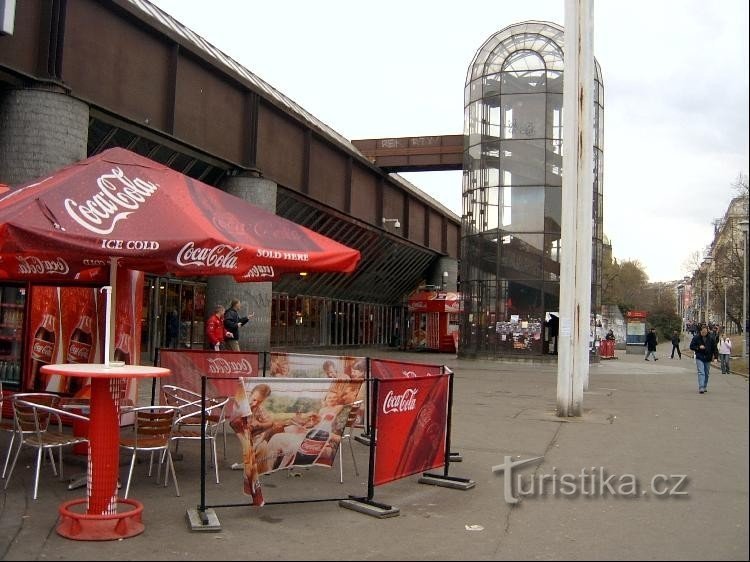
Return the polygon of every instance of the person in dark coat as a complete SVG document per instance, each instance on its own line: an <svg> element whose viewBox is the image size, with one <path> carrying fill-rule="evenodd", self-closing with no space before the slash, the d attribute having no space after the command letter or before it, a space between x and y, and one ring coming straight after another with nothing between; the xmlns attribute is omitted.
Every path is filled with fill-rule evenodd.
<svg viewBox="0 0 750 562"><path fill-rule="evenodd" d="M716 343L713 338L709 333L708 327L704 324L701 328L700 333L693 337L690 344L690 349L695 352L695 356L698 378L698 390L700 394L706 394L711 362L717 352Z"/></svg>
<svg viewBox="0 0 750 562"><path fill-rule="evenodd" d="M645 359L647 361L649 360L649 356L653 356L654 361L658 360L655 354L657 347L657 338L655 328L651 328L647 336L644 344L647 349Z"/></svg>
<svg viewBox="0 0 750 562"><path fill-rule="evenodd" d="M678 357L681 360L681 351L679 346L680 342L680 337L678 331L674 329L671 339L672 347L671 358L674 358L675 351L677 351Z"/></svg>

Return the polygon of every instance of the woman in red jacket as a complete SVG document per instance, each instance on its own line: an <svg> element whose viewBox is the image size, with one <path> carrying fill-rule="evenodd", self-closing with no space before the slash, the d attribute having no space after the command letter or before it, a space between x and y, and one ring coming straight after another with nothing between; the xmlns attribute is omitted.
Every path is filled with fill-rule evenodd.
<svg viewBox="0 0 750 562"><path fill-rule="evenodd" d="M223 320L225 309L223 305L216 305L214 308L214 312L208 320L206 324L206 334L209 348L215 351L219 351L224 348L224 344L226 332Z"/></svg>

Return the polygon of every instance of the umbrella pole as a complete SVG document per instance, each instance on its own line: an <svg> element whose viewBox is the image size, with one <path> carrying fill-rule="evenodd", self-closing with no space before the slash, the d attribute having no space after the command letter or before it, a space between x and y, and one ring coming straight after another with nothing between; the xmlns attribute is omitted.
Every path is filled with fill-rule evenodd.
<svg viewBox="0 0 750 562"><path fill-rule="evenodd" d="M101 288L101 290L106 292L105 338L104 361L104 367L109 367L113 356L113 348L112 335L114 332L114 318L112 314L112 302L113 294L116 294L117 276L117 272L118 266L116 258L110 258L110 285Z"/></svg>

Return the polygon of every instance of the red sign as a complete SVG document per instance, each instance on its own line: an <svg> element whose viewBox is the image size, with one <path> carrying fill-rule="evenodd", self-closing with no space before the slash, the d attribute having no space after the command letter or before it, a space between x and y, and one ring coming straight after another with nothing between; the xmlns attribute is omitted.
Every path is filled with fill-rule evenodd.
<svg viewBox="0 0 750 562"><path fill-rule="evenodd" d="M443 366L385 360L381 359L371 359L370 365L371 369L371 376L380 380L390 379L413 378L418 377L439 375L443 373Z"/></svg>
<svg viewBox="0 0 750 562"><path fill-rule="evenodd" d="M377 442L375 450L375 468L373 478L374 485L381 485L414 474L443 466L445 458L447 411L449 375L438 375L426 377L380 381L375 403L377 408L375 419Z"/></svg>

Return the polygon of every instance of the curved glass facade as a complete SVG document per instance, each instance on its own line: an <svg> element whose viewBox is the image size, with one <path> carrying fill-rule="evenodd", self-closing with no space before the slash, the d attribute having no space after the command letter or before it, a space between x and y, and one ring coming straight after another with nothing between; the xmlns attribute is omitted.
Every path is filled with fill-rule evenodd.
<svg viewBox="0 0 750 562"><path fill-rule="evenodd" d="M510 355L539 356L556 352L555 321L559 308L561 233L561 201L563 138L563 28L553 23L529 21L509 26L490 37L478 50L468 70L465 91L462 231L461 236L461 290L464 302L459 352L463 355L497 356ZM602 166L603 88L599 65L595 62L593 247L592 252L592 313L599 310L602 245Z"/></svg>

